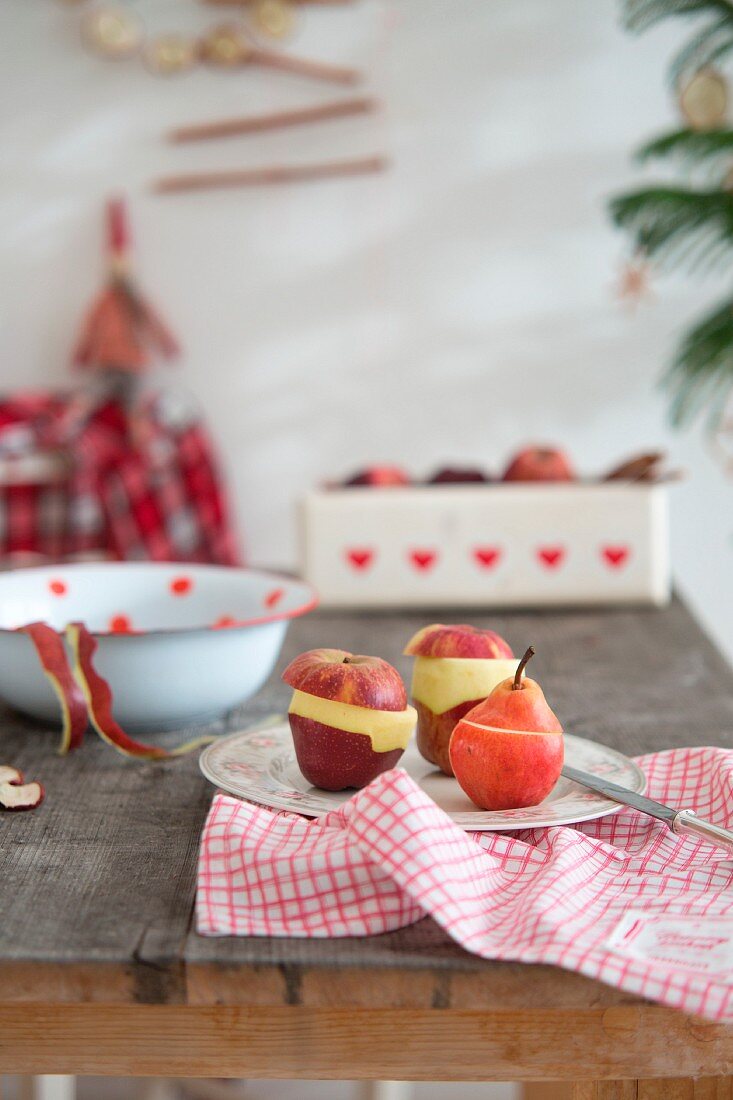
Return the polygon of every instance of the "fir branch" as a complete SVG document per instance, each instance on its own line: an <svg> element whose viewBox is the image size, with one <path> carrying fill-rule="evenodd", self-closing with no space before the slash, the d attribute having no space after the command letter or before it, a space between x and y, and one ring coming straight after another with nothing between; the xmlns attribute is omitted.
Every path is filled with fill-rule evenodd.
<svg viewBox="0 0 733 1100"><path fill-rule="evenodd" d="M733 163L733 129L715 129L704 131L699 131L686 128L667 133L648 142L637 151L636 159L641 165L653 159L675 159L688 168L704 168L710 174L726 174Z"/></svg>
<svg viewBox="0 0 733 1100"><path fill-rule="evenodd" d="M727 19L733 20L733 4L726 0L624 0L624 25L631 31L640 33L667 18L683 16L699 16L703 15L718 16L720 20Z"/></svg>
<svg viewBox="0 0 733 1100"><path fill-rule="evenodd" d="M670 65L668 79L672 88L677 88L683 79L703 68L711 66L733 50L733 12L723 16L700 31L678 51Z"/></svg>
<svg viewBox="0 0 733 1100"><path fill-rule="evenodd" d="M616 225L631 232L634 236L637 248L667 264L682 263L693 269L702 265L709 267L720 260L733 246L733 194L720 190L692 190L668 187L655 187L640 190L615 197L610 204L610 213Z"/></svg>
<svg viewBox="0 0 733 1100"><path fill-rule="evenodd" d="M664 385L672 394L671 416L673 423L679 426L688 423L707 406L709 424L712 429L719 424L733 389L733 298L721 304L685 335L679 347L672 365L664 380Z"/></svg>

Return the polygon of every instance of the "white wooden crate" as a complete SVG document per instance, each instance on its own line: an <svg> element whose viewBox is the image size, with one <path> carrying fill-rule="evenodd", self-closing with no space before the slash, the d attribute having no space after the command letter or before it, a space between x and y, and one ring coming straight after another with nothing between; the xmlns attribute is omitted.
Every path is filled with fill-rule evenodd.
<svg viewBox="0 0 733 1100"><path fill-rule="evenodd" d="M318 589L323 606L361 607L478 606L499 607L665 603L670 595L668 492L666 486L622 483L543 485L528 483L382 489L367 487L311 491L301 502L301 565L304 576Z"/></svg>

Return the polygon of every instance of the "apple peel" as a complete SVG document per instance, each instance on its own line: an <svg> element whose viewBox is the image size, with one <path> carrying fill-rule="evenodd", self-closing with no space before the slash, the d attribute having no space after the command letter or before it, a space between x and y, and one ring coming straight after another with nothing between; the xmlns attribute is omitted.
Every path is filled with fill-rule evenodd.
<svg viewBox="0 0 733 1100"><path fill-rule="evenodd" d="M0 806L3 810L16 812L33 809L41 804L45 796L44 786L37 782L24 784L22 773L14 767L3 765L0 769Z"/></svg>
<svg viewBox="0 0 733 1100"><path fill-rule="evenodd" d="M65 755L81 745L89 723L87 706L84 694L73 674L61 634L48 624L38 621L20 627L19 631L26 634L33 644L43 670L58 697L62 719L62 732L58 750L61 755Z"/></svg>
<svg viewBox="0 0 733 1100"><path fill-rule="evenodd" d="M99 737L123 755L146 760L163 760L181 756L213 741L214 737L208 735L194 739L170 750L136 741L127 734L113 716L113 696L109 684L95 669L93 660L97 647L97 641L82 622L73 622L66 627L66 634L74 659L74 672L85 698L88 717Z"/></svg>

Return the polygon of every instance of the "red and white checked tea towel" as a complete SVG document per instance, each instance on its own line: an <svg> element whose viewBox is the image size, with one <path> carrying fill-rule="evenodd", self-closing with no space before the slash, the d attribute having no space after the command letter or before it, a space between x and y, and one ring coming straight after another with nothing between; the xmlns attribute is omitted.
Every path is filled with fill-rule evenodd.
<svg viewBox="0 0 733 1100"><path fill-rule="evenodd" d="M335 812L313 822L292 814L278 813L217 793L202 835L198 877L197 918L199 932L206 935L359 936L397 929L430 914L453 938L471 952L487 958L549 963L579 972L628 991L715 1020L733 1020L733 960L720 965L720 929L733 929L733 863L722 849L671 834L665 825L631 810L579 826L530 830L511 834L467 834L447 817L403 770L384 773ZM652 754L638 759L648 778L648 795L678 807L692 808L721 825L733 826L733 752L715 748L688 748ZM625 947L624 923L635 930L651 919L661 926L653 955Z"/></svg>

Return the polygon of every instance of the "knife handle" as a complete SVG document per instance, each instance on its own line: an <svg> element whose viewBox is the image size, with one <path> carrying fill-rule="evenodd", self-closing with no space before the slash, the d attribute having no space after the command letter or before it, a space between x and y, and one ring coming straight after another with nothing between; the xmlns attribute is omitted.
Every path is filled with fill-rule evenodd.
<svg viewBox="0 0 733 1100"><path fill-rule="evenodd" d="M693 810L680 810L671 822L671 830L678 835L688 835L705 840L709 843L733 850L733 832L697 817Z"/></svg>

